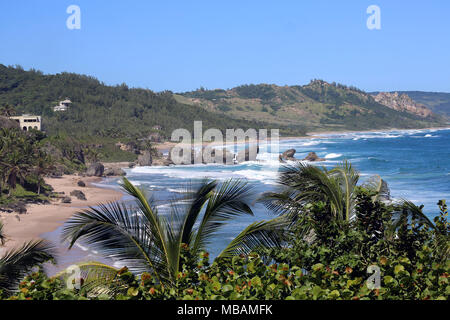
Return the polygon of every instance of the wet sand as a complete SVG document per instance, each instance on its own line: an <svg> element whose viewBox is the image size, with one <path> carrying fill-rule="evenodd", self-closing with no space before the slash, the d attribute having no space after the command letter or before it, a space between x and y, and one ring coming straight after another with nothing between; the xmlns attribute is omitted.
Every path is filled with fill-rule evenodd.
<svg viewBox="0 0 450 320"><path fill-rule="evenodd" d="M64 192L67 197L74 190L80 190L85 194L87 201L79 200L75 197L71 197L73 202L69 204L64 204L59 201L53 201L49 204L40 205L36 204L27 206L27 214L19 215L15 213L0 213L0 218L4 224L4 230L7 240L4 247L0 247L0 256L9 249L21 246L23 243L35 239L44 238L53 242L57 249L62 259L63 264L72 263L83 257L82 252L79 248L74 248L67 257L67 247L60 243L59 238L60 230L65 221L75 213L85 208L103 203L122 199L123 194L116 190L94 186L93 184L102 181L102 178L94 177L83 177L67 175L60 178L49 178L45 181L52 186L55 192ZM77 184L80 179L86 183L86 187L79 187Z"/></svg>

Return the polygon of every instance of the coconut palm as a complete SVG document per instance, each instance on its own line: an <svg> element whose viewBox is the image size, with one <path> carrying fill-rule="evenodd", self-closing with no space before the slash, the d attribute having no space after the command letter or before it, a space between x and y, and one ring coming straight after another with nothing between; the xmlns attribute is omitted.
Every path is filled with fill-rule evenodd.
<svg viewBox="0 0 450 320"><path fill-rule="evenodd" d="M215 181L202 181L198 187L190 189L188 196L183 198L184 206L179 206L172 202L169 214L159 213L154 201L147 198L142 190L136 187L124 178L122 188L136 200L136 208L131 208L124 203L118 202L106 204L77 213L65 223L62 234L63 239L69 241L71 247L80 239L92 248L111 258L118 260L135 273L147 272L154 275L161 283L170 285L175 280L180 268L181 249L184 244L188 245L193 257L198 257L198 253L205 249L223 225L231 219L243 215L254 215L249 206L252 191L247 183L237 180L230 180L220 184ZM280 246L285 223L282 218L251 224L222 251L218 258L228 257L234 254L248 252L259 246Z"/></svg>
<svg viewBox="0 0 450 320"><path fill-rule="evenodd" d="M39 150L36 155L34 162L33 171L36 176L38 180L37 186L38 190L37 189L37 194L40 195L41 189L41 185L45 184L44 178L43 177L48 174L51 173L54 168L55 168L54 163L51 157L44 152Z"/></svg>
<svg viewBox="0 0 450 320"><path fill-rule="evenodd" d="M329 204L331 214L336 221L350 221L355 213L355 206L356 198L355 189L360 176L348 161L344 161L343 163L330 170L307 164L300 162L295 165L285 166L282 169L278 181L281 189L276 192L270 192L263 194L261 201L271 210L280 214L289 214L292 219L298 219L304 212L306 206L320 201Z"/></svg>
<svg viewBox="0 0 450 320"><path fill-rule="evenodd" d="M33 241L26 243L20 248L7 251L3 257L0 257L0 290L12 293L17 290L19 282L23 279L26 274L31 271L34 267L39 266L48 261L54 261L55 255L53 247L47 242L43 240Z"/></svg>
<svg viewBox="0 0 450 320"><path fill-rule="evenodd" d="M31 168L31 164L35 153L35 148L19 131L8 129L3 128L0 133L1 138L1 153L0 164L2 171L3 179L5 179L9 187L9 196L16 187L18 181L23 182L25 178L26 174L28 174Z"/></svg>

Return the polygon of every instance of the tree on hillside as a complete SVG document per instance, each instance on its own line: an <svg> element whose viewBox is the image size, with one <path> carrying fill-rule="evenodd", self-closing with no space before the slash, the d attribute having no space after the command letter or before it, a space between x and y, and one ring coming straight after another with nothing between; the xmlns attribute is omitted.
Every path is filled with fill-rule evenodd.
<svg viewBox="0 0 450 320"><path fill-rule="evenodd" d="M15 116L16 112L15 108L11 105L7 103L0 107L0 115L7 117Z"/></svg>

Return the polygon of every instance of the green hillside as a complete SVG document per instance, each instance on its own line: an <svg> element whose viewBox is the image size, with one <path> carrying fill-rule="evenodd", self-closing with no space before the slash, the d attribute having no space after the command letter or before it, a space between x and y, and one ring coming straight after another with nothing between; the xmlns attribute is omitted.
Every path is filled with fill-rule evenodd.
<svg viewBox="0 0 450 320"><path fill-rule="evenodd" d="M281 86L264 84L256 85L246 85L227 90L218 89L214 90L200 89L196 91L177 94L176 99L180 102L186 104L197 105L209 111L218 113L235 118L249 118L279 125L284 124L306 127L310 131L383 129L388 128L417 128L443 124L443 119L438 116L424 119L409 113L396 111L378 103L368 94L356 88L333 83L331 84L321 80L315 80L304 86Z"/></svg>
<svg viewBox="0 0 450 320"><path fill-rule="evenodd" d="M197 120L202 120L204 129L211 128L217 128L223 130L229 128L273 128L273 125L256 121L251 117L244 119L236 119L215 113L209 112L195 106L180 103L175 100L171 92L163 92L157 93L144 89L133 89L124 84L117 86L107 86L93 77L68 73L64 73L53 75L45 75L36 70L25 71L19 67L7 67L0 64L0 106L7 104L14 106L18 114L29 113L43 116L43 127L48 134L66 134L74 137L96 141L103 139L112 139L119 140L134 139L147 136L154 131L152 127L157 125L162 127L162 134L170 138L171 132L178 128L186 128L192 132L193 123ZM304 128L296 126L291 128L284 125L278 127L284 135L300 135L305 133ZM68 112L53 112L53 107L67 97L73 102Z"/></svg>

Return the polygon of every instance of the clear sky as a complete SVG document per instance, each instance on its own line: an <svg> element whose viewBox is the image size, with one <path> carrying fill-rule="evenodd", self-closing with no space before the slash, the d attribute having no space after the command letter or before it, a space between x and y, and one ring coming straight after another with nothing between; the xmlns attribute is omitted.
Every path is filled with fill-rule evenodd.
<svg viewBox="0 0 450 320"><path fill-rule="evenodd" d="M0 63L7 65L21 64L25 69L34 68L51 74L66 71L91 75L108 84L126 83L130 86L148 88L156 91L169 90L176 92L196 89L202 86L208 88L230 88L237 85L252 83L273 83L281 85L305 84L316 78L352 85L368 91L417 90L450 92L450 0L369 0L309 0L276 1L252 0L190 0L178 1L126 0L38 0L1 0L0 5ZM66 27L67 7L74 4L81 8L81 30L70 30ZM375 4L381 8L381 30L369 30L366 25L368 6Z"/></svg>

